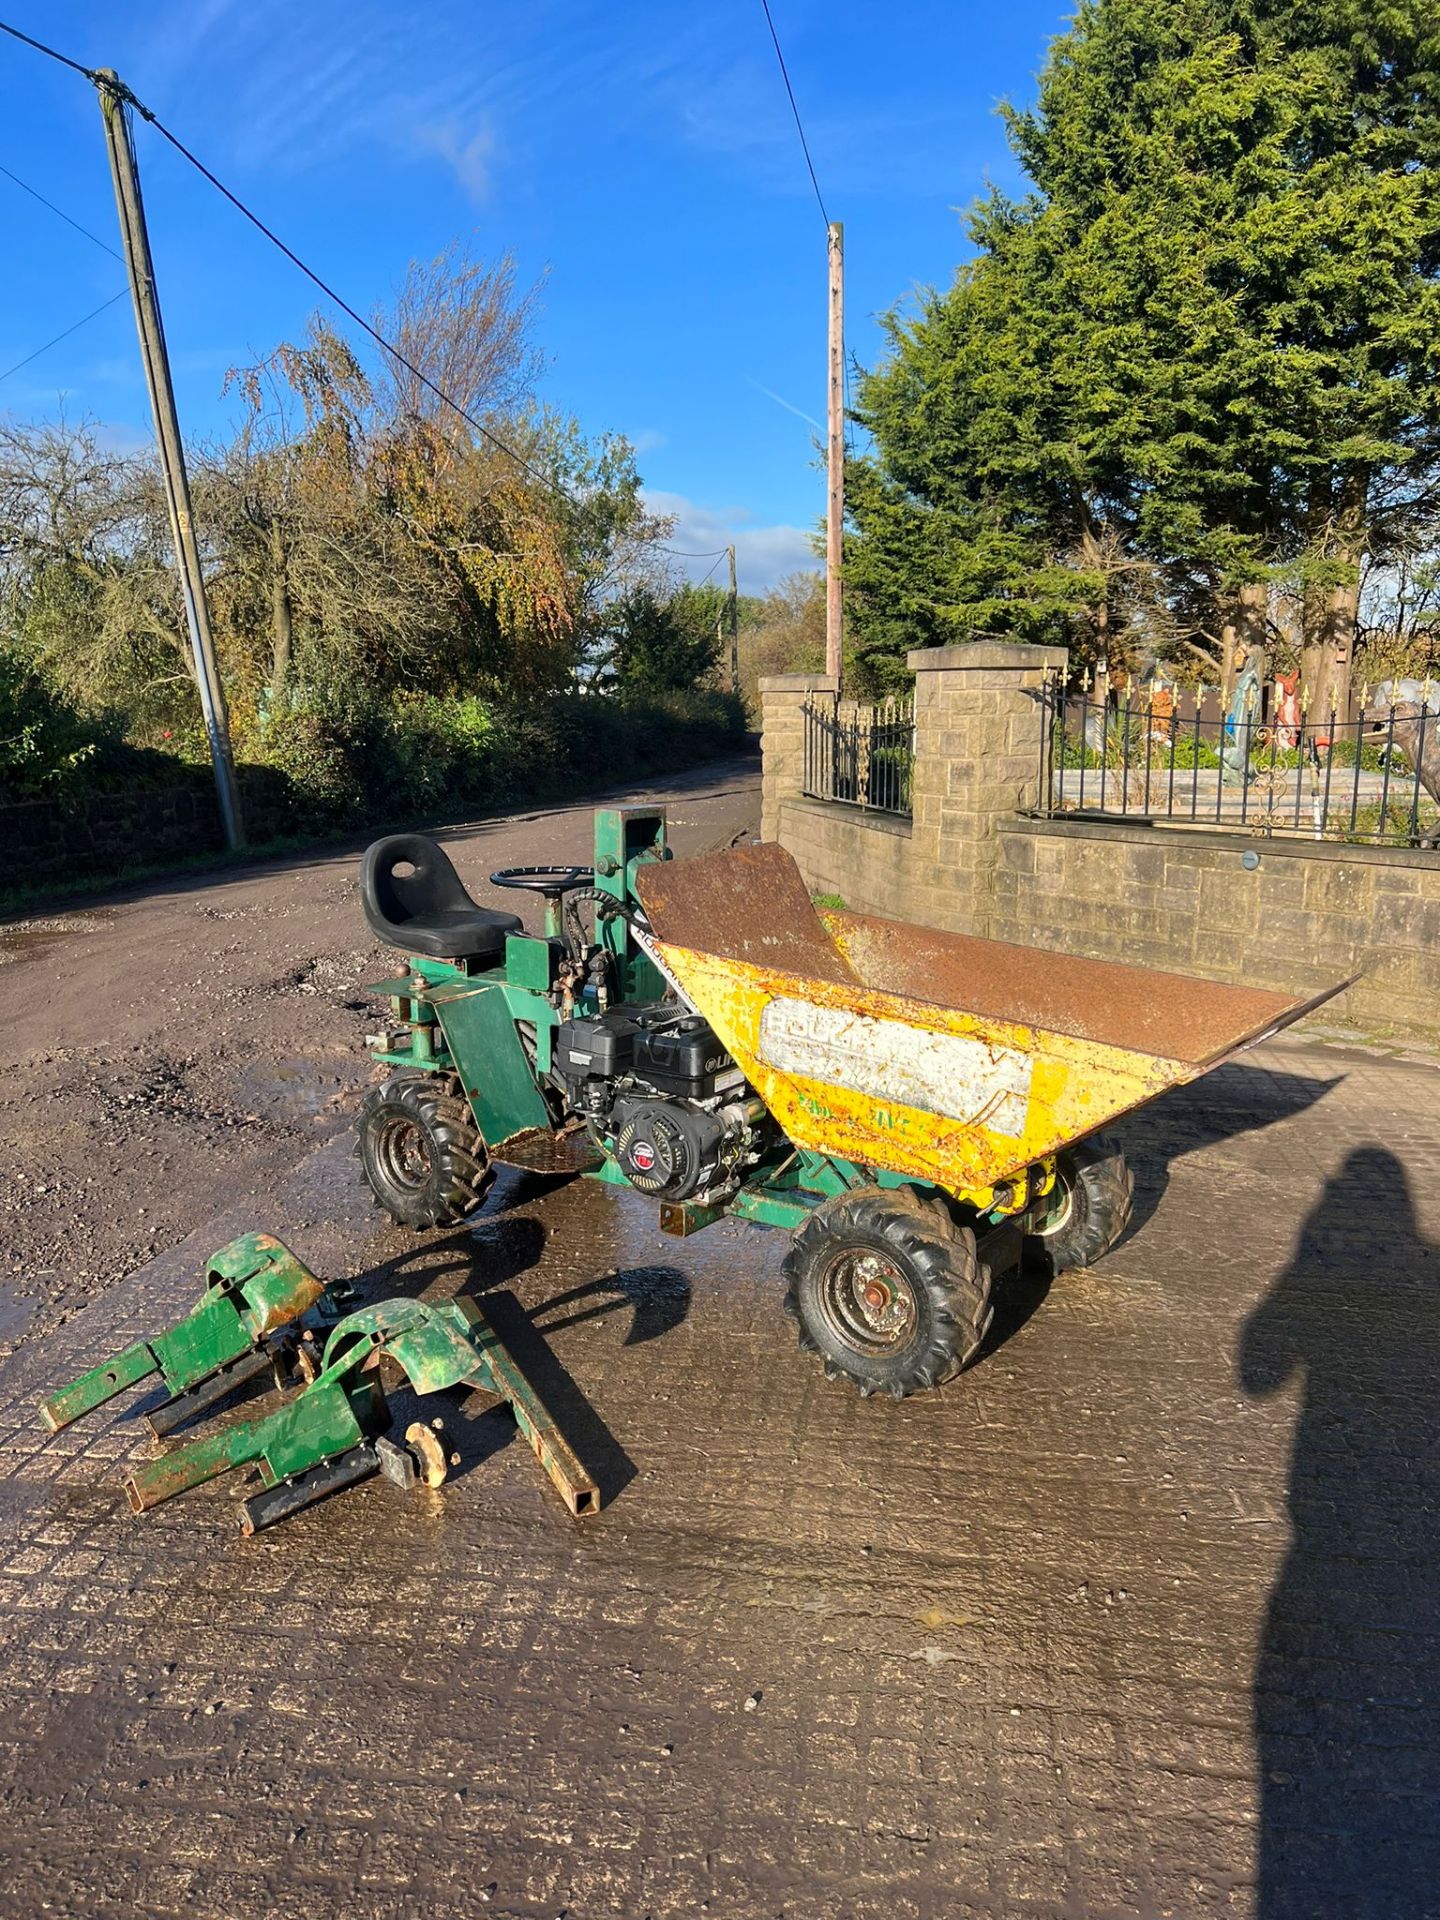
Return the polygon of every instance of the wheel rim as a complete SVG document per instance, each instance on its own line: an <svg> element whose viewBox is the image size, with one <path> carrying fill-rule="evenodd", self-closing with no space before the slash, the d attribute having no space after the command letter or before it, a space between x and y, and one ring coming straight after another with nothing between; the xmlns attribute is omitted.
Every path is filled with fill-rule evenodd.
<svg viewBox="0 0 1440 1920"><path fill-rule="evenodd" d="M1052 1237L1064 1229L1070 1222L1075 1207L1075 1185L1063 1169L1057 1166L1053 1188L1047 1197L1048 1209L1040 1222L1032 1230L1039 1238Z"/></svg>
<svg viewBox="0 0 1440 1920"><path fill-rule="evenodd" d="M843 1343L866 1354L890 1354L907 1344L914 1334L918 1319L918 1303L914 1287L896 1261L872 1247L850 1247L837 1254L825 1268L818 1291L821 1311L829 1330Z"/></svg>
<svg viewBox="0 0 1440 1920"><path fill-rule="evenodd" d="M415 1121L404 1115L393 1115L386 1118L375 1139L375 1154L378 1167L383 1177L393 1188L410 1193L422 1191L429 1183L434 1171L429 1136Z"/></svg>

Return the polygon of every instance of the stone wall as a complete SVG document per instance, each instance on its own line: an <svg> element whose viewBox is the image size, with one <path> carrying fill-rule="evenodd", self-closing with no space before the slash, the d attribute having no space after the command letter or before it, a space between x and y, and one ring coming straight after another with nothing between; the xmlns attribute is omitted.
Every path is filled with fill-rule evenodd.
<svg viewBox="0 0 1440 1920"><path fill-rule="evenodd" d="M5 849L0 888L64 882L68 879L119 873L123 869L218 851L224 844L214 791L205 786L94 795L68 800L19 802L0 806L0 845Z"/></svg>
<svg viewBox="0 0 1440 1920"><path fill-rule="evenodd" d="M1315 1017L1384 1034L1417 1032L1440 1037L1440 856L1398 849L1278 840L1118 823L1016 819L1001 826L987 931L993 937L1286 990L1319 989L1358 974L1356 985Z"/></svg>
<svg viewBox="0 0 1440 1920"><path fill-rule="evenodd" d="M913 819L907 821L837 804L808 801L803 798L803 706L816 692L833 694L835 683L821 675L762 678L763 836L790 847L814 888L895 916L958 929L980 929L988 910L989 876L997 858L998 823L1035 802L1038 795L1042 714L1039 696L1047 670L1065 661L1063 649L976 644L961 648L917 650L907 660L916 677Z"/></svg>
<svg viewBox="0 0 1440 1920"><path fill-rule="evenodd" d="M1025 944L1290 990L1317 989L1358 974L1357 983L1316 1017L1330 1024L1440 1038L1440 854L1246 836L1147 824L1031 818L1038 797L1041 715L1037 694L1047 667L1064 662L1061 650L985 644L912 653L916 681L916 750L912 821L802 796L803 704L810 691L834 692L823 676L764 680L764 835L789 847L814 891L838 896L852 908Z"/></svg>

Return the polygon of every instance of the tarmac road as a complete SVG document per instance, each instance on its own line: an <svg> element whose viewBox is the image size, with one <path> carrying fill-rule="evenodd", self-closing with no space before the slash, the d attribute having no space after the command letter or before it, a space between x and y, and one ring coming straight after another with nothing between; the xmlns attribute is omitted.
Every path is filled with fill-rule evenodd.
<svg viewBox="0 0 1440 1920"><path fill-rule="evenodd" d="M1126 1140L1139 1174L1136 1230L1095 1272L1007 1288L989 1353L952 1388L895 1406L825 1384L780 1311L782 1236L727 1222L683 1242L664 1240L638 1194L503 1176L469 1231L409 1236L382 1229L355 1180L347 1120L365 1072L353 983L374 976L342 859L154 891L0 970L15 1055L3 1097L26 1160L7 1250L51 1269L0 1372L0 1918L467 1920L691 1920L1114 1920L1118 1916L1405 1920L1440 1913L1440 1445L1433 1408L1440 1343L1440 1072L1289 1036L1137 1115ZM39 1398L185 1307L212 1248L260 1224L364 1291L473 1292L516 1345L606 1496L597 1518L570 1519L505 1414L476 1395L444 1406L464 1464L443 1490L410 1497L372 1481L247 1542L223 1481L134 1520L117 1488L127 1462L150 1454L128 1402L48 1439L34 1419ZM753 767L671 783L681 848L723 843L755 818ZM462 871L575 855L586 824L575 814L485 825L460 839Z"/></svg>

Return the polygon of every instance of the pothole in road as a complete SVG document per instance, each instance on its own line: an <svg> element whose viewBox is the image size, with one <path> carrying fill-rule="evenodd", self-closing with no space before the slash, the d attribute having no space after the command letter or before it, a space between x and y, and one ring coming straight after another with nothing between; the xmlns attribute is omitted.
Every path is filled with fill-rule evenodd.
<svg viewBox="0 0 1440 1920"><path fill-rule="evenodd" d="M30 918L16 922L0 930L0 965L38 957L54 945L72 935L91 935L109 930L110 918L107 914L78 914Z"/></svg>
<svg viewBox="0 0 1440 1920"><path fill-rule="evenodd" d="M89 1089L99 1101L101 1127L130 1130L140 1121L157 1119L177 1122L205 1134L227 1130L264 1127L265 1121L259 1113L241 1108L231 1102L209 1098L190 1084L195 1060L161 1058L153 1060L134 1076L92 1081Z"/></svg>
<svg viewBox="0 0 1440 1920"><path fill-rule="evenodd" d="M370 1011L374 1003L360 992L363 982L374 975L375 967L373 955L368 952L353 952L348 954L315 956L300 963L272 983L269 991L280 994L324 995L348 1012Z"/></svg>

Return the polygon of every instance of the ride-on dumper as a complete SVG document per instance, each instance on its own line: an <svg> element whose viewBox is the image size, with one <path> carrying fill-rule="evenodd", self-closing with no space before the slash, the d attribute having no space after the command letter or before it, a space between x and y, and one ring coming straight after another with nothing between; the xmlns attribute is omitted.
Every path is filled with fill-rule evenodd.
<svg viewBox="0 0 1440 1920"><path fill-rule="evenodd" d="M360 1112L358 1150L373 1193L396 1221L420 1228L458 1223L481 1201L498 1164L626 1184L658 1201L661 1230L686 1236L728 1215L791 1231L786 1303L828 1374L897 1397L950 1380L981 1350L997 1280L1028 1256L1053 1274L1097 1260L1128 1222L1133 1181L1104 1124L1277 1031L1320 1002L1050 953L815 907L789 854L758 844L671 862L662 812L634 807L597 813L592 866L504 869L491 882L544 897L544 932L473 902L441 847L422 835L389 836L369 848L362 866L362 905L373 932L406 955L405 972L379 984L393 1017L371 1045L391 1071ZM263 1374L300 1389L274 1407L173 1447L132 1471L125 1492L137 1512L233 1469L254 1467L260 1486L241 1503L242 1531L266 1527L339 1489L380 1473L402 1488L439 1485L456 1458L438 1423L410 1422L400 1443L381 1372L423 1395L464 1387L502 1398L572 1514L594 1513L601 1494L476 1301L392 1299L356 1307L346 1283L323 1283L272 1235L249 1234L210 1258L200 1299L176 1325L104 1362L45 1401L40 1414L53 1432L157 1376L164 1396L146 1415L155 1436L169 1435Z"/></svg>
<svg viewBox="0 0 1440 1920"><path fill-rule="evenodd" d="M828 1375L897 1397L945 1383L977 1356L990 1323L995 1282L1025 1258L1054 1273L1091 1264L1113 1245L1130 1217L1133 1179L1105 1124L1285 1027L1339 988L1306 999L1056 954L815 906L789 853L765 843L671 861L663 812L634 807L597 812L593 865L499 870L491 883L544 899L544 931L473 902L440 845L418 834L385 837L364 855L361 898L371 931L407 956L404 972L377 985L392 1014L372 1049L394 1072L364 1102L357 1150L374 1196L396 1221L421 1229L458 1222L480 1202L499 1164L628 1185L658 1201L660 1230L686 1236L728 1215L791 1231L786 1304Z"/></svg>

